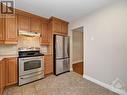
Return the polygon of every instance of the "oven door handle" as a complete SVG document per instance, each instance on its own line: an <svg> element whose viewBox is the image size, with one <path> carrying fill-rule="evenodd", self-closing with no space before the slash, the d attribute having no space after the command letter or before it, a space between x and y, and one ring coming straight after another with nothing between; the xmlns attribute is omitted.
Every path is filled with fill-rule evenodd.
<svg viewBox="0 0 127 95"><path fill-rule="evenodd" d="M31 58L27 59L21 59L21 60L26 61L30 60L28 61L37 60L43 60L38 58L34 58L30 59Z"/></svg>

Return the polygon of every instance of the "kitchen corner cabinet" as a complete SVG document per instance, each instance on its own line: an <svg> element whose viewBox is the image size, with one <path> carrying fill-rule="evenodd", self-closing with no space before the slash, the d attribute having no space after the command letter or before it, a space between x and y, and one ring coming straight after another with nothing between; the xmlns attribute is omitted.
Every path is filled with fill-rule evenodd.
<svg viewBox="0 0 127 95"><path fill-rule="evenodd" d="M17 44L17 38L18 40L17 35L17 16L13 17L12 18L10 17L11 18L3 17L5 18L0 18L0 44Z"/></svg>
<svg viewBox="0 0 127 95"><path fill-rule="evenodd" d="M4 61L0 61L0 95L2 95L4 89L6 85L6 84L5 81L6 83L5 78L5 74L6 76L5 71L5 65Z"/></svg>
<svg viewBox="0 0 127 95"><path fill-rule="evenodd" d="M58 19L54 17L52 17L51 20L52 26L52 30L54 34L67 35L68 35L68 22Z"/></svg>
<svg viewBox="0 0 127 95"><path fill-rule="evenodd" d="M37 32L41 33L41 20L39 18L31 17L30 20L30 28L31 32Z"/></svg>
<svg viewBox="0 0 127 95"><path fill-rule="evenodd" d="M41 38L42 39L41 42L42 45L50 45L52 37L52 34L50 30L48 29L50 28L48 23L42 23L42 27Z"/></svg>
<svg viewBox="0 0 127 95"><path fill-rule="evenodd" d="M44 66L45 70L44 71L45 75L53 73L53 56L51 55L45 55L44 58Z"/></svg>
<svg viewBox="0 0 127 95"><path fill-rule="evenodd" d="M30 31L30 17L28 16L18 15L18 30L26 31Z"/></svg>
<svg viewBox="0 0 127 95"><path fill-rule="evenodd" d="M5 61L6 66L5 64L6 70L6 86L12 85L17 83L18 76L17 73L18 72L17 69L17 58L7 58Z"/></svg>

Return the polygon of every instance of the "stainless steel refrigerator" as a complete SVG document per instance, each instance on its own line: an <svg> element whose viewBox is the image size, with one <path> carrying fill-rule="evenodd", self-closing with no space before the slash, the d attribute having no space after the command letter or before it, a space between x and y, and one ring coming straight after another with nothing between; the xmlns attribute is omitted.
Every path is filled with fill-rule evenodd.
<svg viewBox="0 0 127 95"><path fill-rule="evenodd" d="M69 48L69 44L70 46L69 41L69 37L68 36L54 35L54 42L53 40L54 44L53 46L54 46L53 50L54 48L53 53L54 51L54 74L57 75L70 71L70 56L69 51L70 53Z"/></svg>

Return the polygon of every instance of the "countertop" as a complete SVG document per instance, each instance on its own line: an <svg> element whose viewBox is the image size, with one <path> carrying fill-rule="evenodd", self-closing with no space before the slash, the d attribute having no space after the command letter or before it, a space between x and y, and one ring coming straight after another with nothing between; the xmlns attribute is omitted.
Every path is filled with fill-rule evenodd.
<svg viewBox="0 0 127 95"><path fill-rule="evenodd" d="M18 57L18 55L10 54L9 54L7 55L0 55L0 61L4 59L5 58L6 58ZM46 53L48 54L44 54L44 56L47 55L53 55L50 53Z"/></svg>
<svg viewBox="0 0 127 95"><path fill-rule="evenodd" d="M5 58L7 58L18 57L18 55L0 55L0 61L4 59Z"/></svg>

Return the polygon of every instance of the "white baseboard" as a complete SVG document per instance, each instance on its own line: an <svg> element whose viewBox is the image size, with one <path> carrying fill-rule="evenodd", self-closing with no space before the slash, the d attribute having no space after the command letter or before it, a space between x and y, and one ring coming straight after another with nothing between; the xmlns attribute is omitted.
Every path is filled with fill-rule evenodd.
<svg viewBox="0 0 127 95"><path fill-rule="evenodd" d="M101 86L110 90L111 91L112 91L121 95L127 95L127 92L123 90L119 89L117 89L108 84L104 83L93 78L89 76L85 75L83 75L83 79L84 78L97 84Z"/></svg>

